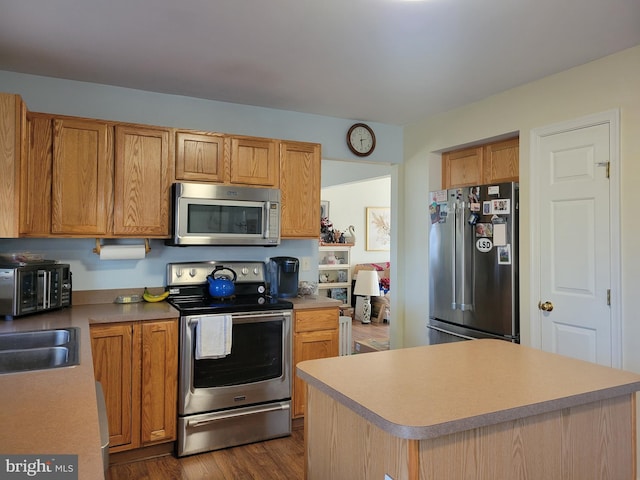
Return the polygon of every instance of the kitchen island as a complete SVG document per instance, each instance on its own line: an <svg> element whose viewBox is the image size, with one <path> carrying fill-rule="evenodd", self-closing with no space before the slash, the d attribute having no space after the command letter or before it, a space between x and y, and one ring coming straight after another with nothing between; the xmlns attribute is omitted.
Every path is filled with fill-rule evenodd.
<svg viewBox="0 0 640 480"><path fill-rule="evenodd" d="M399 479L557 479L636 478L635 392L640 389L640 375L597 365L498 340L475 340L471 341L308 361L298 364L297 373L307 384L307 400L305 422L306 479L346 478Z"/></svg>

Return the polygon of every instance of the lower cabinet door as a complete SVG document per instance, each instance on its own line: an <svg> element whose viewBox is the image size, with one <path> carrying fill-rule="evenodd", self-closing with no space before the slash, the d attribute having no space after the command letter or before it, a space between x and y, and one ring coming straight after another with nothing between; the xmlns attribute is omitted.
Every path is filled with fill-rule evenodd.
<svg viewBox="0 0 640 480"><path fill-rule="evenodd" d="M308 360L332 357L338 355L339 344L338 339L339 334L337 329L325 330L298 333L294 334L294 353L295 365L299 362ZM305 412L306 396L306 385L304 381L294 375L293 390L293 410L292 414L293 418L303 416Z"/></svg>
<svg viewBox="0 0 640 480"><path fill-rule="evenodd" d="M116 452L139 447L139 407L140 371L136 361L139 357L139 332L132 323L125 324L91 325L91 341L94 369L96 381L100 382L104 391L109 427L110 452Z"/></svg>
<svg viewBox="0 0 640 480"><path fill-rule="evenodd" d="M142 332L141 413L141 445L176 440L178 365L178 333L176 319L167 321L143 322L141 326Z"/></svg>

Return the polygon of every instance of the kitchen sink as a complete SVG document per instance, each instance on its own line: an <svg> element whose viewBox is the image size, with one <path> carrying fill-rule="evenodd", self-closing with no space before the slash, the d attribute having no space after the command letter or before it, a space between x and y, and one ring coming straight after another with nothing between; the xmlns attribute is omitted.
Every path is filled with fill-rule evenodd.
<svg viewBox="0 0 640 480"><path fill-rule="evenodd" d="M71 340L75 341L76 327L68 329L63 329L45 330L0 334L0 350L12 350L51 347L64 345L70 343Z"/></svg>
<svg viewBox="0 0 640 480"><path fill-rule="evenodd" d="M70 328L0 334L0 374L73 366L79 363L78 346L78 327L68 327Z"/></svg>

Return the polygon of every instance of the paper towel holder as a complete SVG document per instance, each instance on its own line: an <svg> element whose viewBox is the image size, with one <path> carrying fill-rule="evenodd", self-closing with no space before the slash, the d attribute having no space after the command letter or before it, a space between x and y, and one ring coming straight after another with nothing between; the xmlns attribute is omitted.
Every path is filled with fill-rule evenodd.
<svg viewBox="0 0 640 480"><path fill-rule="evenodd" d="M95 248L93 249L93 253L100 255L102 244L101 246L100 239L96 237L95 242ZM145 255L149 253L151 250L150 243L149 239L144 238L145 251Z"/></svg>

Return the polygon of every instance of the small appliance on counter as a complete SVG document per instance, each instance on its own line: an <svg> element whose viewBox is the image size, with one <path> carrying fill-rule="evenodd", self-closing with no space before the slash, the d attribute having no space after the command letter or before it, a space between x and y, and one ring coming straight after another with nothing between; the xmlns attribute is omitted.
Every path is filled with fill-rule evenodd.
<svg viewBox="0 0 640 480"><path fill-rule="evenodd" d="M0 258L0 315L8 319L15 317L57 309L71 305L72 289L71 273L69 264L61 264L54 260L48 260L33 256L18 255L14 254L9 256L2 254Z"/></svg>
<svg viewBox="0 0 640 480"><path fill-rule="evenodd" d="M271 296L279 298L287 298L296 297L298 293L299 259L293 257L280 256L282 257L271 257L269 263L270 291Z"/></svg>

